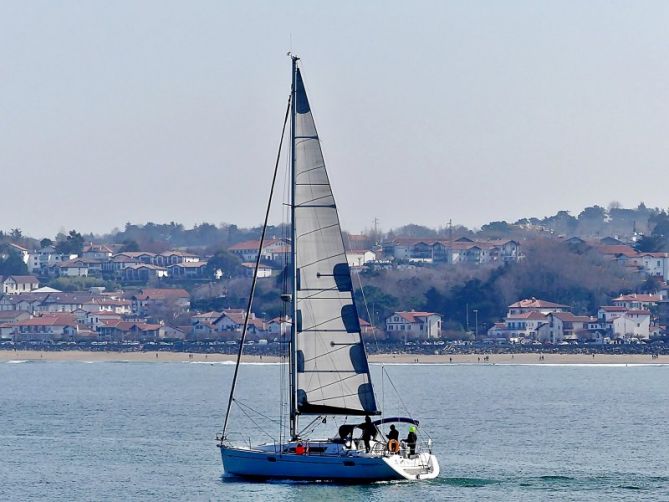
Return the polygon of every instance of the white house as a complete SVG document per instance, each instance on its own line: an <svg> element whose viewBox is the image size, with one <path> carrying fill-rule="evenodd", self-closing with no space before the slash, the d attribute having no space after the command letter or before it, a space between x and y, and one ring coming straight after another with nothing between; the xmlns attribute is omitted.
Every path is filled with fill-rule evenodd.
<svg viewBox="0 0 669 502"><path fill-rule="evenodd" d="M229 309L224 311L213 323L218 333L232 333L241 334L244 324L246 316L245 311L241 309ZM263 320L256 318L255 314L251 313L248 320L247 333L254 334L266 330L265 324Z"/></svg>
<svg viewBox="0 0 669 502"><path fill-rule="evenodd" d="M568 310L570 306L533 298L518 301L508 306L508 315L522 314L529 312L539 312L543 314L547 314L553 312L562 312Z"/></svg>
<svg viewBox="0 0 669 502"><path fill-rule="evenodd" d="M4 277L0 276L0 281L2 288L2 292L5 294L18 294L31 292L39 287L39 281L35 276L29 275L9 275L11 276Z"/></svg>
<svg viewBox="0 0 669 502"><path fill-rule="evenodd" d="M537 330L537 340L546 343L551 343L553 344L562 342L566 340L576 341L581 337L585 336L588 332L589 323L597 321L596 319L586 316L577 316L569 312L552 312L545 315L545 321Z"/></svg>
<svg viewBox="0 0 669 502"><path fill-rule="evenodd" d="M439 338L441 334L441 315L435 313L410 311L410 312L401 311L394 313L387 317L385 323L388 336L402 339Z"/></svg>
<svg viewBox="0 0 669 502"><path fill-rule="evenodd" d="M290 240L274 238L264 241L261 255L261 259L273 261L281 261L286 254L290 253ZM254 262L258 254L258 250L260 246L260 241L244 241L229 247L227 250L241 258L242 262Z"/></svg>
<svg viewBox="0 0 669 502"><path fill-rule="evenodd" d="M346 253L348 261L349 267L359 267L376 260L376 255L373 251L369 250L348 250Z"/></svg>
<svg viewBox="0 0 669 502"><path fill-rule="evenodd" d="M153 264L160 266L167 267L171 265L186 263L195 263L200 262L200 257L195 254L178 250L174 250L172 251L167 251L155 256Z"/></svg>
<svg viewBox="0 0 669 502"><path fill-rule="evenodd" d="M288 334L290 331L291 324L290 318L277 317L267 322L267 329L268 333L274 337L277 337Z"/></svg>
<svg viewBox="0 0 669 502"><path fill-rule="evenodd" d="M60 263L77 258L77 254L61 254L56 252L55 246L51 245L52 246L46 246L38 250L29 252L27 264L29 272L36 273L45 273L50 268L60 264Z"/></svg>
<svg viewBox="0 0 669 502"><path fill-rule="evenodd" d="M257 278L265 278L273 276L273 271L272 267L263 264L259 264ZM245 275L252 277L255 267L255 263L245 262L241 264L245 269Z"/></svg>
<svg viewBox="0 0 669 502"><path fill-rule="evenodd" d="M615 338L630 339L628 338L648 339L650 336L650 312L646 310L629 310L623 315L612 320L611 325L611 331Z"/></svg>
<svg viewBox="0 0 669 502"><path fill-rule="evenodd" d="M183 262L167 266L168 273L170 277L174 278L193 279L202 278L207 276L207 262L203 261L199 261L195 262Z"/></svg>
<svg viewBox="0 0 669 502"><path fill-rule="evenodd" d="M613 306L622 307L629 309L645 309L655 305L663 299L661 295L655 294L635 294L620 295L612 300Z"/></svg>
<svg viewBox="0 0 669 502"><path fill-rule="evenodd" d="M91 275L89 269L89 263L81 259L73 259L61 263L56 266L59 276L72 277L85 277Z"/></svg>

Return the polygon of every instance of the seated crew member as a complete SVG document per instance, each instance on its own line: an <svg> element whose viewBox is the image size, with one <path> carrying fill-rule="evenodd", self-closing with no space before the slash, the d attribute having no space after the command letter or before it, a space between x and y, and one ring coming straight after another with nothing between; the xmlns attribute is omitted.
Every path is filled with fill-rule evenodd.
<svg viewBox="0 0 669 502"><path fill-rule="evenodd" d="M388 450L394 453L399 452L399 432L394 425L391 425L387 436L388 440Z"/></svg>
<svg viewBox="0 0 669 502"><path fill-rule="evenodd" d="M339 436L342 440L347 441L352 439L353 432L356 426L348 424L344 424L339 427L338 432Z"/></svg>

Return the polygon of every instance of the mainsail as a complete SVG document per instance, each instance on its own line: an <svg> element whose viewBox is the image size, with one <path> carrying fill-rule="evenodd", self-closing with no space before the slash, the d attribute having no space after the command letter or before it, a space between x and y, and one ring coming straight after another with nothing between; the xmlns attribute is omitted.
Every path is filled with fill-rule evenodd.
<svg viewBox="0 0 669 502"><path fill-rule="evenodd" d="M362 341L358 314L353 297L353 288L343 242L337 210L326 170L318 137L300 71L296 68L294 98L294 173L293 188L296 283L295 367L296 371L296 412L300 414L336 414L357 415L378 413L370 377L367 359Z"/></svg>

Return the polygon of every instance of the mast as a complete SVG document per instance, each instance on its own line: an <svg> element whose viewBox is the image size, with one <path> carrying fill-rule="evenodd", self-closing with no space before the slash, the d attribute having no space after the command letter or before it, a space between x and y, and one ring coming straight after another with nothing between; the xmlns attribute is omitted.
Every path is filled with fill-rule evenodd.
<svg viewBox="0 0 669 502"><path fill-rule="evenodd" d="M291 332L289 362L290 380L290 431L291 439L296 439L298 427L297 403L297 290L296 239L297 235L295 221L296 193L296 163L295 150L296 86L297 64L299 57L291 54L292 66L291 109L291 141L290 145L291 161L291 249L292 284L291 299Z"/></svg>

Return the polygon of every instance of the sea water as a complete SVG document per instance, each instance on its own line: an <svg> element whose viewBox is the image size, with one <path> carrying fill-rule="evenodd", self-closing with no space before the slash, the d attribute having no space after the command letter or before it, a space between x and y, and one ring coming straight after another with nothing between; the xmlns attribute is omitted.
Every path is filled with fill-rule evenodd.
<svg viewBox="0 0 669 502"><path fill-rule="evenodd" d="M669 366L581 366L425 365L372 366L377 395L388 414L412 414L421 420L421 430L432 435L442 474L435 482L396 482L357 486L324 483L248 482L225 478L214 436L221 428L233 367L225 364L76 362L0 362L0 500L334 500L577 500L669 500ZM244 404L273 419L279 414L282 365L243 365L240 375L239 395ZM276 426L246 410L261 428L257 429L236 405L232 429L264 441L275 435Z"/></svg>

